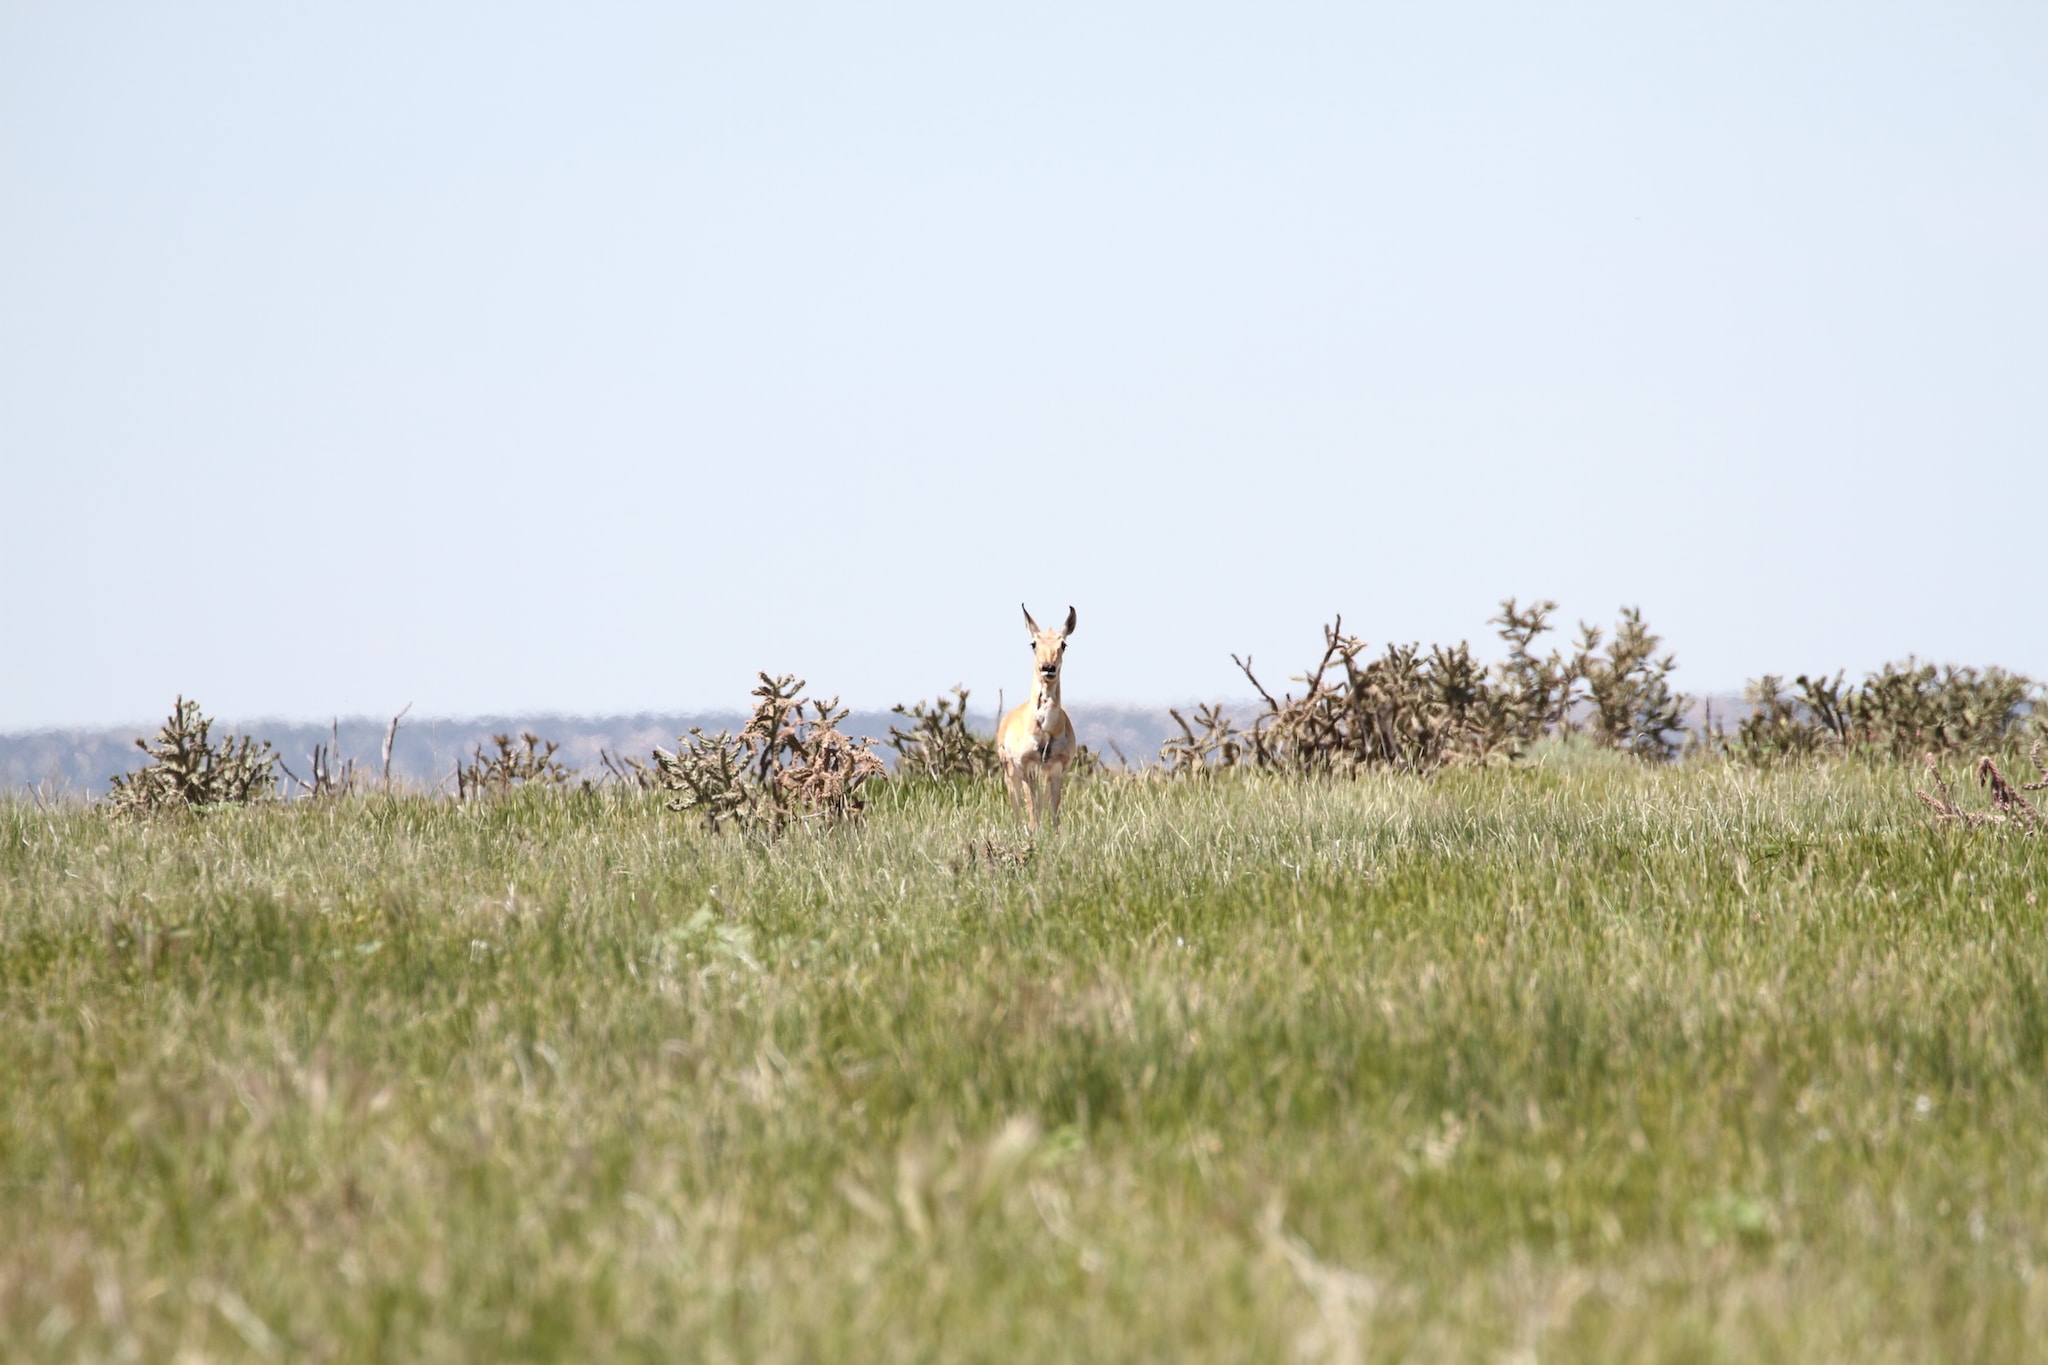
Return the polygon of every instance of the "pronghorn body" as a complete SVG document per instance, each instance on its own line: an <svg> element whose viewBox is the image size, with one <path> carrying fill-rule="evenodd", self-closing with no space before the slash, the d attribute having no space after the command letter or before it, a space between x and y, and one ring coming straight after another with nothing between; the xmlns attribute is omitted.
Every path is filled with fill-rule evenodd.
<svg viewBox="0 0 2048 1365"><path fill-rule="evenodd" d="M1073 633L1078 619L1071 606L1062 630L1041 631L1026 608L1023 615L1033 640L1034 664L1033 683L1029 700L1004 716L998 729L997 744L1015 815L1028 817L1033 828L1039 825L1042 805L1046 824L1056 827L1062 787L1076 747L1073 725L1060 703L1060 674L1067 637Z"/></svg>

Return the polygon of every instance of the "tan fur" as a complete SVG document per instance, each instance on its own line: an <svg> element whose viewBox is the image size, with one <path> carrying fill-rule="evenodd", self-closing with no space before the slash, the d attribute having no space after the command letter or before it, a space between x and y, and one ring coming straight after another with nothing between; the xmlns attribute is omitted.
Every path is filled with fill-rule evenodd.
<svg viewBox="0 0 2048 1365"><path fill-rule="evenodd" d="M1008 712L999 725L997 746L1016 817L1028 816L1032 828L1039 827L1042 810L1047 827L1056 828L1064 777L1077 747L1072 724L1060 702L1060 678L1066 639L1074 632L1078 619L1071 605L1062 630L1040 630L1026 608L1023 615L1032 639L1034 663L1030 700Z"/></svg>

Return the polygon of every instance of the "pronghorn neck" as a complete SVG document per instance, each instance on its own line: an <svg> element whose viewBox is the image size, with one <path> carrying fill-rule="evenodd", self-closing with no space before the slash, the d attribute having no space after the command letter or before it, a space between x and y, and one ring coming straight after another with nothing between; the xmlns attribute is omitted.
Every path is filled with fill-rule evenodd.
<svg viewBox="0 0 2048 1365"><path fill-rule="evenodd" d="M1049 682L1040 675L1035 675L1032 697L1032 704L1035 722L1040 729L1050 726L1054 713L1060 709L1060 684L1057 676Z"/></svg>

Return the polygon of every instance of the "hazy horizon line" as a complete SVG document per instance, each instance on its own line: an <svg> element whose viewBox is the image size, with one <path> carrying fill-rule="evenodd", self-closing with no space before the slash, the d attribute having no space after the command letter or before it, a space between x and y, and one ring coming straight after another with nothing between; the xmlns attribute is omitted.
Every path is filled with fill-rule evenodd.
<svg viewBox="0 0 2048 1365"><path fill-rule="evenodd" d="M403 729L425 724L473 725L478 723L554 719L581 723L670 719L696 720L745 717L750 707L738 706L583 710L543 707L517 708L461 713L404 713ZM1259 707L1262 699L1255 693L1225 697L1194 697L1156 702L1082 700L1063 703L1069 712L1162 714L1212 704L1230 709ZM212 724L239 727L270 725L293 728L370 725L389 726L394 715L358 712L303 716L274 713L247 716L207 712ZM167 712L145 720L131 719L0 727L0 737L108 732L139 725L160 726ZM1690 702L1701 704L1743 700L1742 691L1682 692ZM840 702L850 716L894 715L896 704L876 706ZM969 704L968 715L994 717L1007 706ZM934 698L920 697L916 702L929 702Z"/></svg>

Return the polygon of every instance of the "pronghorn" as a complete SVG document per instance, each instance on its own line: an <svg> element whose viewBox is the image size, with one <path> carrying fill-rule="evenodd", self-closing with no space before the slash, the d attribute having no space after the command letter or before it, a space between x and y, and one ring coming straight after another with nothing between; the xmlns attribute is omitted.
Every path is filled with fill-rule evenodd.
<svg viewBox="0 0 2048 1365"><path fill-rule="evenodd" d="M1073 727L1060 702L1060 676L1066 641L1076 628L1077 615L1071 605L1062 630L1040 630L1026 607L1023 615L1032 639L1035 666L1030 700L1007 713L999 727L997 742L1015 816L1027 814L1033 829L1040 823L1040 782L1042 778L1046 824L1056 827L1064 776L1077 747Z"/></svg>

